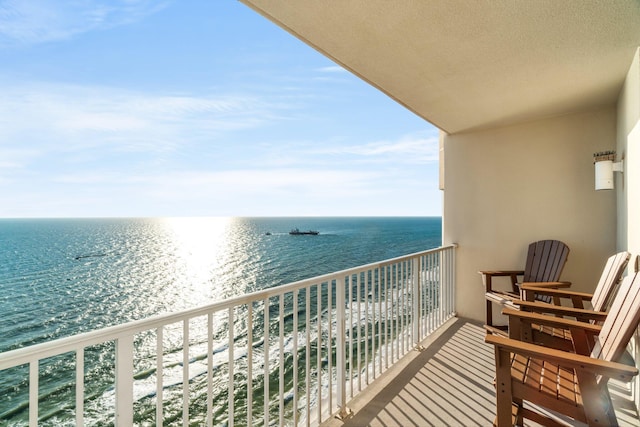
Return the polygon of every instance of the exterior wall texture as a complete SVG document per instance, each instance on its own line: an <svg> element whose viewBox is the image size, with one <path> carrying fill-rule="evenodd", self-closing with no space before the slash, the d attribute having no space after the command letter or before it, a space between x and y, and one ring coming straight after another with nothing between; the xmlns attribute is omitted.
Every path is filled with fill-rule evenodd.
<svg viewBox="0 0 640 427"><path fill-rule="evenodd" d="M624 159L624 173L616 181L616 188L618 203L618 247L629 250L632 254L640 254L640 119L640 48L635 55L618 102L617 159Z"/></svg>
<svg viewBox="0 0 640 427"><path fill-rule="evenodd" d="M618 209L618 247L629 251L634 255L640 255L640 47L634 57L618 102L617 153L619 158L624 160L624 172L621 177L617 178L616 186ZM640 328L630 346L631 351L636 361L636 366L640 366ZM640 407L640 378L636 377L633 383L633 391L636 407Z"/></svg>
<svg viewBox="0 0 640 427"><path fill-rule="evenodd" d="M442 136L444 149L444 189L443 244L457 243L457 307L459 315L483 321L485 316L484 290L478 270L523 269L528 244L536 240L556 239L566 242L571 251L561 279L573 281L575 290L592 291L597 283L606 258L616 251L616 191L594 191L593 152L616 149L616 108L612 107L499 128ZM497 307L493 318L500 320Z"/></svg>

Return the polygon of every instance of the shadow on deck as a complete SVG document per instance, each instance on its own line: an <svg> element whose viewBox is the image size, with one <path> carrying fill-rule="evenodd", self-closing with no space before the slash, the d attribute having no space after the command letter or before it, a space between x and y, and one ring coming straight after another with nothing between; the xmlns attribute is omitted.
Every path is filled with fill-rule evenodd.
<svg viewBox="0 0 640 427"><path fill-rule="evenodd" d="M324 423L324 427L390 426L491 426L495 416L494 365L494 354L493 347L484 343L485 332L482 325L462 319L453 319L437 334L424 341L425 351L415 351L389 370L349 403L349 408L355 413L353 417L345 421L333 419ZM626 384L615 384L610 385L612 395L618 408L618 419L621 426L639 426L637 409L629 400ZM577 425L571 419L566 425ZM537 424L525 422L526 427Z"/></svg>

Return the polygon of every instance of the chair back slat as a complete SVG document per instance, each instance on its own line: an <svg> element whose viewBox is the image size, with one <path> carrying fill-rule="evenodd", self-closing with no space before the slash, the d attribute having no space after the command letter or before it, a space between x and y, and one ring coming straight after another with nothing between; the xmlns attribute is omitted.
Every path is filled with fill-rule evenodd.
<svg viewBox="0 0 640 427"><path fill-rule="evenodd" d="M630 253L623 251L608 258L599 281L594 292L591 302L592 306L595 311L605 311L612 302L617 291L624 271L630 259Z"/></svg>
<svg viewBox="0 0 640 427"><path fill-rule="evenodd" d="M557 281L568 258L569 249L567 245L560 241L554 240L543 240L534 242L529 245L523 280L525 282L536 282Z"/></svg>
<svg viewBox="0 0 640 427"><path fill-rule="evenodd" d="M604 360L617 361L624 352L629 341L635 332L640 322L640 273L636 272L625 277L622 282L618 291L615 297L598 338L598 343L592 352L592 357L596 357Z"/></svg>

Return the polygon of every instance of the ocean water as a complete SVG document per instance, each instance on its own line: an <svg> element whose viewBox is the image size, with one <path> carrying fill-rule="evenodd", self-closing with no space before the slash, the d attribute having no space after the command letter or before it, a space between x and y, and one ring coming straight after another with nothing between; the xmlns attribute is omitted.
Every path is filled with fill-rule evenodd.
<svg viewBox="0 0 640 427"><path fill-rule="evenodd" d="M169 218L147 219L0 219L0 352L164 313L177 311L290 282L440 246L441 242L441 219L433 217L399 218ZM28 414L25 398L26 382L20 379L26 367L0 372L0 425L25 425ZM41 368L41 392L50 393L49 406L43 403L40 414L54 426L65 420L65 399L72 400L71 386L47 371L57 366L54 362ZM93 399L97 401L108 392L112 372L100 372L100 362L113 351L105 345L87 353L87 376L106 376L104 381L93 381L87 392L87 411L91 411ZM287 233L294 227L304 230L312 229L321 232L316 236L292 236ZM104 426L97 415L87 419Z"/></svg>

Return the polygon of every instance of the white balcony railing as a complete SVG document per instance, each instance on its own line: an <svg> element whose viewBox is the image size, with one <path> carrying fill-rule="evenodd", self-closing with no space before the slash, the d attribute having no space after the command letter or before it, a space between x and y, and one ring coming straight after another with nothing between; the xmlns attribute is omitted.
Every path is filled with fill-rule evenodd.
<svg viewBox="0 0 640 427"><path fill-rule="evenodd" d="M447 246L296 282L177 313L163 315L19 349L0 354L0 383L8 376L16 377L12 409L0 415L0 421L34 425L61 422L83 424L150 425L182 424L231 425L314 425L346 410L347 402L455 313L454 276L455 246ZM56 369L66 372L67 381L58 379L53 391L40 385ZM98 371L105 372L112 385L104 386L104 374L98 382Z"/></svg>

